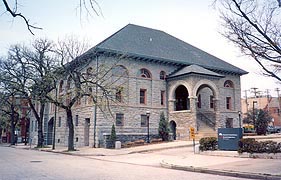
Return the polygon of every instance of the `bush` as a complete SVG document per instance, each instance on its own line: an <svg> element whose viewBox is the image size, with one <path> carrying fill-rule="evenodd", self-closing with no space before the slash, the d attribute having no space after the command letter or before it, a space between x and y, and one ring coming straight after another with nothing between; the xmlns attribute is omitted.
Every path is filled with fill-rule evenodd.
<svg viewBox="0 0 281 180"><path fill-rule="evenodd" d="M111 130L110 140L112 141L116 141L117 138L114 124L113 123Z"/></svg>
<svg viewBox="0 0 281 180"><path fill-rule="evenodd" d="M256 129L256 133L259 135L266 135L267 128L268 124L271 120L272 119L268 113L268 112L261 109L258 109L256 115L257 113L256 125L255 123Z"/></svg>
<svg viewBox="0 0 281 180"><path fill-rule="evenodd" d="M240 153L247 152L251 152L253 147L253 144L256 142L254 138L244 138L246 139L241 139L238 143L239 146L238 151Z"/></svg>
<svg viewBox="0 0 281 180"><path fill-rule="evenodd" d="M160 117L158 132L160 137L162 138L162 141L168 141L169 139L169 127L168 122L165 117L164 112L161 112Z"/></svg>
<svg viewBox="0 0 281 180"><path fill-rule="evenodd" d="M239 147L238 152L240 153L247 152L252 154L253 153L280 153L281 151L281 143L279 143L272 141L263 141L259 142L257 141L253 138L248 138L244 139L241 139L239 142Z"/></svg>
<svg viewBox="0 0 281 180"><path fill-rule="evenodd" d="M204 137L206 138L201 138L199 141L200 146L199 147L200 151L215 150L217 150L218 142L216 137Z"/></svg>

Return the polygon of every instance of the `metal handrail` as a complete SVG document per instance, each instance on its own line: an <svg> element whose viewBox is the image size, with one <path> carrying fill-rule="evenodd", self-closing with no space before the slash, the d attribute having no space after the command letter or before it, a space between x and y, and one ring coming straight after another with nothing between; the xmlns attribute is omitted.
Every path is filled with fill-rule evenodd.
<svg viewBox="0 0 281 180"><path fill-rule="evenodd" d="M216 123L216 122L209 118L204 114L202 112L198 112L198 113L200 116L200 120L210 127L214 129L215 129Z"/></svg>

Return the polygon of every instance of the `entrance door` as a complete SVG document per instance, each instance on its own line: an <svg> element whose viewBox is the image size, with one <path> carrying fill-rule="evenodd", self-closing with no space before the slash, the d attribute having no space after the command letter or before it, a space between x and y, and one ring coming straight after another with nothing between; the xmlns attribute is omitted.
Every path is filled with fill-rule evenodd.
<svg viewBox="0 0 281 180"><path fill-rule="evenodd" d="M90 118L86 118L85 120L84 131L84 144L85 146L89 146L89 136L90 122Z"/></svg>
<svg viewBox="0 0 281 180"><path fill-rule="evenodd" d="M173 140L176 140L176 125L175 121L170 121L170 128L172 132L173 136Z"/></svg>
<svg viewBox="0 0 281 180"><path fill-rule="evenodd" d="M47 145L51 145L53 140L53 133L54 129L53 131L54 125L53 121L54 123L54 119L53 117L50 121L49 119L48 125L47 140Z"/></svg>

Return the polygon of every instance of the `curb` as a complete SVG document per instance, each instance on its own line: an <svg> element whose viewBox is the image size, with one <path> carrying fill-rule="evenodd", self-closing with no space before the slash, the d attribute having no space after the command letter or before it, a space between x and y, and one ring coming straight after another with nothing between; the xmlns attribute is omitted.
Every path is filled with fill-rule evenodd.
<svg viewBox="0 0 281 180"><path fill-rule="evenodd" d="M226 176L244 178L257 179L276 180L280 180L281 178L281 176L277 175L265 174L254 173L244 172L235 171L223 170L212 169L199 167L188 166L184 166L172 164L169 163L164 160L161 161L163 162L160 162L161 167L169 169L179 170L193 172L202 173L219 175Z"/></svg>
<svg viewBox="0 0 281 180"><path fill-rule="evenodd" d="M178 148L191 147L193 146L193 144L190 144L186 145L175 146L167 147L163 147L151 149L141 150L132 151L126 154L142 153L154 151L159 151L169 149L174 149Z"/></svg>
<svg viewBox="0 0 281 180"><path fill-rule="evenodd" d="M178 148L191 147L194 145L190 144L189 144L187 145L174 146L168 147L163 147L150 149L130 151L122 153L118 153L114 154L115 153L109 154L83 154L75 153L75 151L55 151L48 149L39 149L39 151L49 152L53 153L57 153L69 155L78 156L114 156L125 155L130 154L143 153L154 151L159 151L167 149L174 149Z"/></svg>

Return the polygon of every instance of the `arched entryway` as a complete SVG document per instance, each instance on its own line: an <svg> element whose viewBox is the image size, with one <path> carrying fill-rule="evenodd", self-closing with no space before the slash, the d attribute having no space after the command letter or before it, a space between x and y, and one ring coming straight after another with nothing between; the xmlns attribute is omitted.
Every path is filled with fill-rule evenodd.
<svg viewBox="0 0 281 180"><path fill-rule="evenodd" d="M174 141L175 139L176 141L176 126L177 126L175 121L171 120L173 121L170 121L169 125L170 123L170 129L173 135L172 137Z"/></svg>
<svg viewBox="0 0 281 180"><path fill-rule="evenodd" d="M177 87L175 91L175 110L178 111L185 110L189 110L190 108L190 102L188 96L189 98L189 94L188 91L186 87L182 85L181 85Z"/></svg>
<svg viewBox="0 0 281 180"><path fill-rule="evenodd" d="M198 82L194 88L193 93L195 93L195 97L197 97L196 110L196 125L198 133L206 131L215 133L215 131L217 124L217 120L218 116L217 112L218 104L218 89L214 83L208 80L202 80Z"/></svg>

